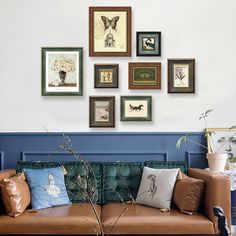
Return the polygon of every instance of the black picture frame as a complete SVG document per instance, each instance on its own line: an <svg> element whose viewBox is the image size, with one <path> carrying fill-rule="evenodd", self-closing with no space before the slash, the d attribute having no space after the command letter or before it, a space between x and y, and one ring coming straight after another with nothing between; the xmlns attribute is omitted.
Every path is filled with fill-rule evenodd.
<svg viewBox="0 0 236 236"><path fill-rule="evenodd" d="M94 67L94 88L118 88L119 82L118 83L119 69L119 65L117 64L95 64Z"/></svg>
<svg viewBox="0 0 236 236"><path fill-rule="evenodd" d="M168 59L168 93L195 93L195 59L191 58L188 59Z"/></svg>
<svg viewBox="0 0 236 236"><path fill-rule="evenodd" d="M141 32L136 32L136 56L148 56L153 57L151 56L156 56L160 57L161 55L161 32L157 31L143 31Z"/></svg>

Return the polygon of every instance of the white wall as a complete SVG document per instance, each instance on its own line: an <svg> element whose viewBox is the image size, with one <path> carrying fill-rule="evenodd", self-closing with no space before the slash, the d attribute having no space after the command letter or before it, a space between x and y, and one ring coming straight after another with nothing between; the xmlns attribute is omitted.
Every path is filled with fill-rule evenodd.
<svg viewBox="0 0 236 236"><path fill-rule="evenodd" d="M215 109L209 120L210 127L226 127L236 124L236 72L235 67L236 59L236 0L230 0L137 0L0 0L0 125L0 131L45 131L42 126L46 126L50 131L184 131L202 131L203 123L197 120L200 113L209 108ZM132 35L133 39L132 58L88 58L88 7L97 5L112 5L116 6L121 5L132 6ZM77 46L84 48L84 97L41 97L41 50L42 46L52 46L56 47ZM167 94L167 58L189 58L196 58L196 94ZM162 90L128 90L128 65L129 61L160 61L162 65ZM88 124L89 120L89 108L88 103L89 95L116 95L116 128L100 129L90 129ZM153 122L120 122L120 95L144 95L153 95ZM162 57L140 58L136 57L135 44L136 31L162 31ZM94 89L93 67L94 63L120 63L120 89Z"/></svg>

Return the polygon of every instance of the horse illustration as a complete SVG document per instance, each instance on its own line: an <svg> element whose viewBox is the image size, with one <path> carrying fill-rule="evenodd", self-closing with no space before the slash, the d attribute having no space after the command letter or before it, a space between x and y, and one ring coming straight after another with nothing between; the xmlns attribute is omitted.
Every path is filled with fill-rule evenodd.
<svg viewBox="0 0 236 236"><path fill-rule="evenodd" d="M142 104L138 106L134 106L130 104L129 106L131 111L139 111L143 110L143 106L144 107Z"/></svg>

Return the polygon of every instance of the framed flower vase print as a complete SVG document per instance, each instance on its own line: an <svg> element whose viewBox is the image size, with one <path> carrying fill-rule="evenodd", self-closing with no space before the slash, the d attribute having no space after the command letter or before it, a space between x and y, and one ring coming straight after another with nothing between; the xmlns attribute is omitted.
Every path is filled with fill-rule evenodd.
<svg viewBox="0 0 236 236"><path fill-rule="evenodd" d="M161 89L161 63L129 63L129 89Z"/></svg>
<svg viewBox="0 0 236 236"><path fill-rule="evenodd" d="M152 117L152 97L150 96L121 96L120 102L122 103L120 104L121 110L121 121L151 121Z"/></svg>
<svg viewBox="0 0 236 236"><path fill-rule="evenodd" d="M89 7L89 56L101 56L131 56L131 7Z"/></svg>
<svg viewBox="0 0 236 236"><path fill-rule="evenodd" d="M136 55L139 56L161 56L161 32L137 32L136 35Z"/></svg>
<svg viewBox="0 0 236 236"><path fill-rule="evenodd" d="M168 59L168 93L195 93L195 59Z"/></svg>
<svg viewBox="0 0 236 236"><path fill-rule="evenodd" d="M44 47L46 48L42 48L42 96L81 96L83 93L83 83L82 85L83 77L82 79L83 73L82 69L83 57L83 48L56 48L52 47L48 48Z"/></svg>
<svg viewBox="0 0 236 236"><path fill-rule="evenodd" d="M93 96L95 97L90 96L89 99L89 127L115 127L115 97L113 96L104 96L106 97L98 96Z"/></svg>
<svg viewBox="0 0 236 236"><path fill-rule="evenodd" d="M94 67L94 87L97 88L118 88L118 71L119 65L117 64L95 64Z"/></svg>

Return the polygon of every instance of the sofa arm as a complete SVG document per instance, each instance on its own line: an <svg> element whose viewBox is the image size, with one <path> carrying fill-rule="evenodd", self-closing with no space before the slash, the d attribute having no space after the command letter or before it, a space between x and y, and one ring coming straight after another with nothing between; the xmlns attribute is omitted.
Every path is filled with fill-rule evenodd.
<svg viewBox="0 0 236 236"><path fill-rule="evenodd" d="M223 210L227 219L228 225L230 229L231 225L231 200L230 181L229 177L225 176L202 169L189 168L188 170L188 174L189 176L197 179L201 179L205 181L205 190L203 202L204 212L205 216L207 216L214 224L215 232L219 234L218 225L218 218L214 215L213 208L217 206L221 207Z"/></svg>
<svg viewBox="0 0 236 236"><path fill-rule="evenodd" d="M8 178L12 177L16 174L16 170L12 169L8 169L0 171L0 181L4 179L4 178Z"/></svg>

